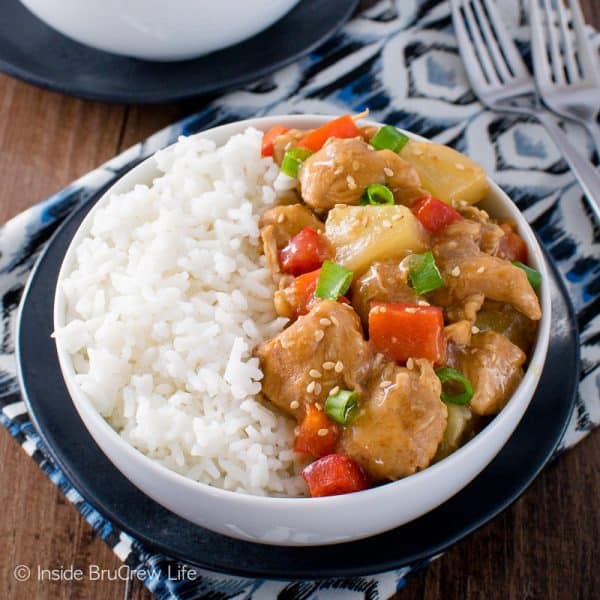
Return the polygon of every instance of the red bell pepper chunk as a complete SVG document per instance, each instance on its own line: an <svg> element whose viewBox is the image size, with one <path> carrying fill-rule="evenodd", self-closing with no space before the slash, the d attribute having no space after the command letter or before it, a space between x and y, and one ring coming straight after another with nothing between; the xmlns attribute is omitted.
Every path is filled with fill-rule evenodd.
<svg viewBox="0 0 600 600"><path fill-rule="evenodd" d="M289 130L282 125L276 125L270 129L263 135L261 151L261 155L264 157L268 156L272 156L274 151L274 140L279 136L287 132Z"/></svg>
<svg viewBox="0 0 600 600"><path fill-rule="evenodd" d="M330 454L310 464L301 473L308 486L312 497L318 497L336 495L360 491L369 488L366 476L358 463L348 456L339 454Z"/></svg>
<svg viewBox="0 0 600 600"><path fill-rule="evenodd" d="M286 295L286 299L291 307L296 318L309 312L315 302L320 300L314 295L320 273L320 269L303 274L295 278L288 288L289 293ZM350 304L346 297L340 295L338 302Z"/></svg>
<svg viewBox="0 0 600 600"><path fill-rule="evenodd" d="M350 115L343 115L308 133L296 144L301 147L307 148L315 152L321 149L329 138L333 137L338 138L351 138L359 136L360 132L354 121Z"/></svg>
<svg viewBox="0 0 600 600"><path fill-rule="evenodd" d="M423 306L412 304L401 304L377 302L372 302L369 314L369 333L371 341L376 350L400 363L404 363L410 358L425 358L439 365L445 362L446 345L444 331L443 313L441 308L433 306Z"/></svg>
<svg viewBox="0 0 600 600"><path fill-rule="evenodd" d="M424 196L419 198L412 204L411 209L413 213L425 228L431 233L436 234L452 223L462 220L463 218L457 211L447 204L437 199L430 196Z"/></svg>
<svg viewBox="0 0 600 600"><path fill-rule="evenodd" d="M528 260L528 249L526 244L519 234L515 232L511 226L507 223L504 223L499 226L505 231L505 235L500 239L498 248L496 252L496 256L511 261L519 261L524 264L527 264Z"/></svg>
<svg viewBox="0 0 600 600"><path fill-rule="evenodd" d="M314 294L320 273L320 269L296 277L290 285L290 292L286 297L293 310L296 317L303 315L308 313L313 303L317 300Z"/></svg>
<svg viewBox="0 0 600 600"><path fill-rule="evenodd" d="M340 426L333 422L329 418L323 410L319 410L314 404L307 405L307 413L300 426L294 448L294 452L306 453L318 458L333 453L337 444L340 434Z"/></svg>
<svg viewBox="0 0 600 600"><path fill-rule="evenodd" d="M282 272L297 276L312 271L319 268L328 256L328 245L326 240L320 233L309 227L306 227L293 237L292 237L288 243L279 253L279 261Z"/></svg>

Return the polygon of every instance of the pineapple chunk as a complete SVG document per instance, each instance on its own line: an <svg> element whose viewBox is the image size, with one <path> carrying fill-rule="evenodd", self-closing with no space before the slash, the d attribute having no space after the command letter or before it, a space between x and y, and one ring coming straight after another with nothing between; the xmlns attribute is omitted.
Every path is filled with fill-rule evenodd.
<svg viewBox="0 0 600 600"><path fill-rule="evenodd" d="M375 261L401 257L411 252L420 252L426 250L428 246L427 236L418 220L407 207L400 205L369 206L338 206L329 211L324 232L335 250L335 261L360 275Z"/></svg>
<svg viewBox="0 0 600 600"><path fill-rule="evenodd" d="M414 141L410 140L402 150L399 155L413 165L417 171L421 180L421 185L433 196L451 205L460 206L462 200L468 204L474 204L482 200L488 192L488 185L486 172L482 167L464 155L450 147L435 143Z"/></svg>

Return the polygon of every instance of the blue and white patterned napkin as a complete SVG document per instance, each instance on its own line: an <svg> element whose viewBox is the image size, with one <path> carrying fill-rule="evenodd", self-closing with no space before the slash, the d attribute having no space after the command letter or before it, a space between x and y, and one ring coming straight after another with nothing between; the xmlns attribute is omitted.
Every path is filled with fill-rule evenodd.
<svg viewBox="0 0 600 600"><path fill-rule="evenodd" d="M11 220L0 231L0 297L2 301L0 332L0 421L118 555L132 569L144 574L145 584L159 599L202 598L323 598L333 596L348 598L387 598L404 585L408 575L424 565L414 565L391 573L350 579L297 582L253 580L196 570L194 578L169 577L166 558L150 551L102 517L76 490L54 465L33 426L18 391L14 350L14 331L19 298L36 258L51 234L70 212L141 159L183 136L230 121L266 114L359 112L368 107L374 120L388 122L452 146L476 158L519 205L560 269L576 311L581 338L582 370L576 409L559 450L575 445L600 422L600 229L557 148L537 123L488 111L478 103L469 87L456 47L448 2L429 0L382 0L350 21L337 35L304 59L243 90L223 96L195 114L167 128L96 169L52 197ZM526 54L528 34L521 0L504 0L498 4L511 31ZM584 131L573 125L566 125L567 133L580 148L592 149ZM600 35L591 33L596 46L600 46Z"/></svg>

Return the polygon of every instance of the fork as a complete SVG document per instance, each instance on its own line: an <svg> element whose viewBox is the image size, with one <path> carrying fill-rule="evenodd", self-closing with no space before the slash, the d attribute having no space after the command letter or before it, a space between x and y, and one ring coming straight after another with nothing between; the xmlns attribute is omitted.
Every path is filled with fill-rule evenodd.
<svg viewBox="0 0 600 600"><path fill-rule="evenodd" d="M596 121L600 110L600 65L594 54L586 32L583 18L578 0L569 0L572 27L575 35L575 41L569 28L569 20L563 0L542 0L544 9L543 17L539 0L530 0L530 22L532 30L532 51L536 84L543 102L552 110L562 116L580 122L591 136L600 157L600 127ZM558 19L554 18L558 12Z"/></svg>
<svg viewBox="0 0 600 600"><path fill-rule="evenodd" d="M542 124L565 158L578 180L596 215L600 220L600 174L585 157L580 154L554 120L541 106L533 80L515 44L503 24L494 2L490 0L451 0L454 27L460 51L472 88L484 105L493 110L530 116Z"/></svg>

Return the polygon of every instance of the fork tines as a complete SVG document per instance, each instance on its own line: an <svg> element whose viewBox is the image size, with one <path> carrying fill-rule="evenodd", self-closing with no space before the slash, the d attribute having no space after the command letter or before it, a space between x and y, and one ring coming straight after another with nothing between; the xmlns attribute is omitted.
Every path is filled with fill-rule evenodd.
<svg viewBox="0 0 600 600"><path fill-rule="evenodd" d="M494 2L490 0L453 0L454 22L459 46L463 55L470 55L471 61L466 61L470 76L474 77L473 69L474 65L467 62L478 63L480 77L478 82L472 81L474 87L497 87L507 83L529 80L530 75L511 37L504 26Z"/></svg>
<svg viewBox="0 0 600 600"><path fill-rule="evenodd" d="M564 86L593 80L597 84L600 78L589 39L587 35L581 10L577 0L568 0L569 11L562 0L530 0L530 18L532 29L532 49L538 74L538 83L541 87L545 85Z"/></svg>

